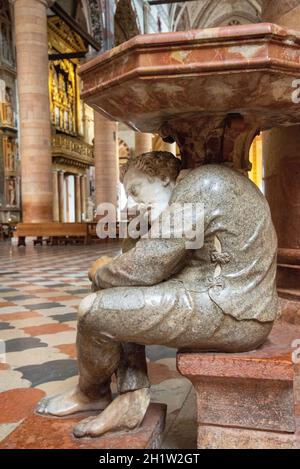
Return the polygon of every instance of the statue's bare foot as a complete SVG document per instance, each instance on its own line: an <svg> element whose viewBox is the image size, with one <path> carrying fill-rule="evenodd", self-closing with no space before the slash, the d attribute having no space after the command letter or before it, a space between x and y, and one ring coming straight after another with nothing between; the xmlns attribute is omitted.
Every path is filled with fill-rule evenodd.
<svg viewBox="0 0 300 469"><path fill-rule="evenodd" d="M111 402L112 398L110 392L98 400L91 400L81 392L77 385L75 388L70 391L56 395L52 397L45 398L40 401L37 406L36 411L41 414L49 414L57 416L64 416L78 412L88 411L93 410L102 410L106 408Z"/></svg>
<svg viewBox="0 0 300 469"><path fill-rule="evenodd" d="M75 426L73 432L76 437L92 436L94 437L99 436L107 432L112 431L130 430L138 427L141 423L146 413L150 400L150 390L147 388L143 388L138 390L125 393L117 397L100 415L82 420L79 424Z"/></svg>

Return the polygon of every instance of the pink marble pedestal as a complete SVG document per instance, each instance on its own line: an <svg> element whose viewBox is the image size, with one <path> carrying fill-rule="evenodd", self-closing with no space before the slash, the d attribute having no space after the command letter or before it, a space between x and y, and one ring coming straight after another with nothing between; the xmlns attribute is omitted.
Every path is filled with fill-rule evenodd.
<svg viewBox="0 0 300 469"><path fill-rule="evenodd" d="M190 379L196 391L197 399L197 415L198 431L197 444L198 448L210 448L269 449L300 448L300 416L295 398L296 393L295 368L292 358L291 344L295 338L299 338L299 328L293 328L284 323L276 325L267 343L258 350L245 353L232 354L212 353L189 353L179 352L177 356L177 366L181 374Z"/></svg>

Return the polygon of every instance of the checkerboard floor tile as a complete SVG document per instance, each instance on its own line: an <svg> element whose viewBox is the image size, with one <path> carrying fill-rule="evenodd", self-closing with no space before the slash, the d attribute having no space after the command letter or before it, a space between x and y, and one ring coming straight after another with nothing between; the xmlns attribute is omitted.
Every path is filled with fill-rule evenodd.
<svg viewBox="0 0 300 469"><path fill-rule="evenodd" d="M86 246L29 246L18 248L7 242L0 242L0 425L0 441L16 428L32 411L36 404L45 394L50 395L70 388L77 381L77 369L75 344L77 309L80 299L90 293L90 283L87 276L87 272L92 262L103 255L114 256L121 252L117 242ZM191 384L177 373L175 361L175 350L163 347L147 347L148 367L149 375L152 385L152 401L157 402L165 402L168 406L165 447L178 447L173 437L168 442L168 435L173 435L172 428L176 428L177 417L182 407L191 394ZM186 448L195 447L196 430L195 422L191 420L191 432ZM3 357L3 342L6 348L5 361Z"/></svg>

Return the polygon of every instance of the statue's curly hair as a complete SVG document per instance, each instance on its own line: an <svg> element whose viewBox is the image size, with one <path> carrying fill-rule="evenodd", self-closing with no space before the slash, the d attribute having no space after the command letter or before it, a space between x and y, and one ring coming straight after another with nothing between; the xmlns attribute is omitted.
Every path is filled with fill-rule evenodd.
<svg viewBox="0 0 300 469"><path fill-rule="evenodd" d="M173 181L175 181L180 171L181 167L181 161L177 158L171 153L166 151L152 151L133 157L129 158L127 162L120 168L120 181L123 182L124 177L128 170L132 168L136 168L151 177L157 177L163 180L168 177Z"/></svg>

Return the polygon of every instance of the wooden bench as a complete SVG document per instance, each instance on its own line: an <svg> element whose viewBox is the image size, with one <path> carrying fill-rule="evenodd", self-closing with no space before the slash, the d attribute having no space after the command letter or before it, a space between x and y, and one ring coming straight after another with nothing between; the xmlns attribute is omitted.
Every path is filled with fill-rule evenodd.
<svg viewBox="0 0 300 469"><path fill-rule="evenodd" d="M197 447L204 449L285 449L300 448L300 434L299 409L300 391L295 378L295 371L299 373L299 367L293 358L294 349L292 345L295 339L300 339L300 328L283 322L275 325L267 342L257 350L243 353L217 353L177 352L177 367L180 373L191 381L196 391L197 403L197 426L198 430Z"/></svg>
<svg viewBox="0 0 300 469"><path fill-rule="evenodd" d="M99 239L96 232L97 222L74 223L54 222L47 223L20 223L18 224L14 233L14 237L18 237L18 246L26 246L26 237L37 237L34 241L34 245L41 244L42 246L44 238L48 238L47 244L55 245L61 243L65 244L72 243L79 241L83 241L85 245L90 243L94 240L101 241L105 241L111 238ZM119 224L116 225L116 239L119 239Z"/></svg>
<svg viewBox="0 0 300 469"><path fill-rule="evenodd" d="M34 244L43 244L43 238L49 238L51 244L57 244L60 240L64 240L66 242L69 240L82 240L85 244L87 241L87 223L72 223L51 222L47 223L19 223L14 234L14 237L18 237L18 246L25 246L26 237L36 237Z"/></svg>

